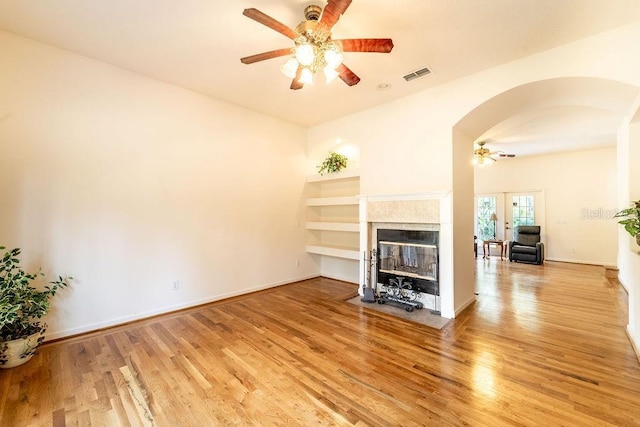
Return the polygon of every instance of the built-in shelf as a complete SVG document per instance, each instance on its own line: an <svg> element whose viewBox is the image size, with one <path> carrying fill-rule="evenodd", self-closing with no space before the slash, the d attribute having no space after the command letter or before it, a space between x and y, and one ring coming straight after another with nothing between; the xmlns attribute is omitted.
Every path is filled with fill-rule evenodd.
<svg viewBox="0 0 640 427"><path fill-rule="evenodd" d="M316 174L314 175L308 176L306 180L310 183L315 182L320 182L335 181L347 179L359 178L360 174L359 169L347 169L342 171L333 173L329 173L324 175L320 175Z"/></svg>
<svg viewBox="0 0 640 427"><path fill-rule="evenodd" d="M343 206L358 205L359 201L357 196L344 196L342 197L330 197L310 198L306 200L306 205L311 207L316 206Z"/></svg>
<svg viewBox="0 0 640 427"><path fill-rule="evenodd" d="M359 232L359 223L333 222L306 222L306 228L310 230L334 231L351 232Z"/></svg>
<svg viewBox="0 0 640 427"><path fill-rule="evenodd" d="M315 254L334 257L355 260L360 260L360 254L358 249L348 248L335 246L321 245L307 245L306 250L307 252Z"/></svg>
<svg viewBox="0 0 640 427"><path fill-rule="evenodd" d="M306 222L306 229L311 231L309 244L306 248L307 252L318 255L351 260L359 260L360 256L358 247L359 219L359 169L348 169L339 172L322 175L314 175L307 177L306 181L310 185L309 192L312 197L307 199L306 203L311 221ZM353 268L358 269L359 267L356 263Z"/></svg>

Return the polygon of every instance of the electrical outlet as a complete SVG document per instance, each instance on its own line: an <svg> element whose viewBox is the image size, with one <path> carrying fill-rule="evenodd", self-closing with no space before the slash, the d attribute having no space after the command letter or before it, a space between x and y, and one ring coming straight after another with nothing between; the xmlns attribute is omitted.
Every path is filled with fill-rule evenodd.
<svg viewBox="0 0 640 427"><path fill-rule="evenodd" d="M296 260L296 267L300 267L300 260Z"/></svg>
<svg viewBox="0 0 640 427"><path fill-rule="evenodd" d="M174 281L172 284L172 290L174 290L175 291L180 289L180 281Z"/></svg>

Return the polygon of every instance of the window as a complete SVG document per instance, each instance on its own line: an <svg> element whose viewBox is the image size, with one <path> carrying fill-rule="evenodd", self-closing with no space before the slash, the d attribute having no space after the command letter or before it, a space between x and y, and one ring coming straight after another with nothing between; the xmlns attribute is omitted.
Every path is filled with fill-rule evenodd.
<svg viewBox="0 0 640 427"><path fill-rule="evenodd" d="M495 228L494 229L495 223L490 219L492 214L496 213L496 196L479 196L477 199L477 228L478 238L481 240L489 240L495 238L494 232Z"/></svg>
<svg viewBox="0 0 640 427"><path fill-rule="evenodd" d="M513 196L513 226L524 225L534 225L534 195L528 195L526 196Z"/></svg>

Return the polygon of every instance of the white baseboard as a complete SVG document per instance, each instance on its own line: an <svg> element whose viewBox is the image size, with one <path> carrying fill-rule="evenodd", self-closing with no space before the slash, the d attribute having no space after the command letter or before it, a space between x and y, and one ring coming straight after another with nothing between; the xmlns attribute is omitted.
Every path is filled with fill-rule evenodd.
<svg viewBox="0 0 640 427"><path fill-rule="evenodd" d="M632 348L635 353L639 363L640 363L640 343L636 343L630 329L629 325L627 325L626 330L627 335L632 346Z"/></svg>
<svg viewBox="0 0 640 427"><path fill-rule="evenodd" d="M544 261L549 261L569 263L579 264L592 265L597 265L605 267L617 267L616 263L610 263L599 261L590 261L570 259L560 258L550 258L546 257Z"/></svg>
<svg viewBox="0 0 640 427"><path fill-rule="evenodd" d="M231 292L208 297L179 304L167 306L133 315L119 317L104 321L90 324L84 326L51 332L47 331L45 342L56 339L87 333L106 328L113 327L127 323L177 311L225 299L255 292L287 284L319 277L318 273L313 275L303 276L275 282L254 287L235 292Z"/></svg>
<svg viewBox="0 0 640 427"><path fill-rule="evenodd" d="M354 280L352 277L342 276L343 275L328 274L324 274L324 273L320 276L325 277L330 279L342 281L355 284L359 284L357 279Z"/></svg>
<svg viewBox="0 0 640 427"><path fill-rule="evenodd" d="M476 301L476 297L475 295L472 297L467 301L459 307L456 310L455 308L454 317L455 317Z"/></svg>
<svg viewBox="0 0 640 427"><path fill-rule="evenodd" d="M622 281L620 277L619 274L617 279L618 281L621 285L627 294L628 296L629 292L628 288L625 284L623 280Z"/></svg>

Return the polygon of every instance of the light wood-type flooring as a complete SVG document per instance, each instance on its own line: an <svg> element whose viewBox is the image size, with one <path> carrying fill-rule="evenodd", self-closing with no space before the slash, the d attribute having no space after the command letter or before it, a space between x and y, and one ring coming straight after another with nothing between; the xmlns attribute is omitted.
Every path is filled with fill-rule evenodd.
<svg viewBox="0 0 640 427"><path fill-rule="evenodd" d="M493 257L489 260L477 259L477 302L440 331L343 302L356 293L356 286L328 279L313 279L43 346L26 366L0 371L0 426L75 426L156 425L160 426L275 425L391 425L554 426L640 425L640 364L624 331L627 323L626 295L617 282L606 280L603 267L548 262L541 266L511 263Z"/></svg>

